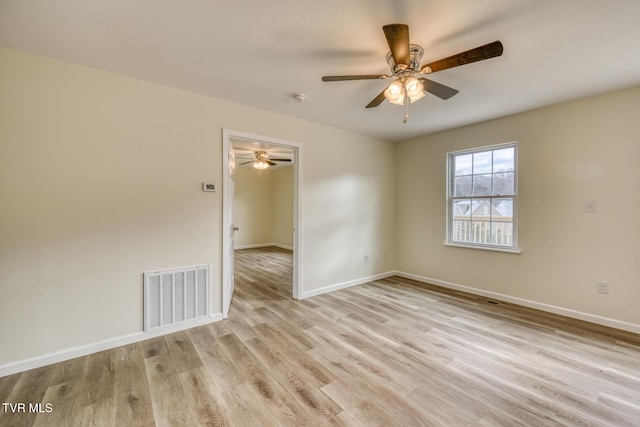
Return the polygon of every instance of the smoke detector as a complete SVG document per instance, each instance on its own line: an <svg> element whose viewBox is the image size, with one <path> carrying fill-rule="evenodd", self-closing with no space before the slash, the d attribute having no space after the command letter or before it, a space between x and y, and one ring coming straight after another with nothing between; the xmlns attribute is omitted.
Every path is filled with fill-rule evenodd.
<svg viewBox="0 0 640 427"><path fill-rule="evenodd" d="M294 94L293 97L294 101L300 103L301 103L305 100L306 96L307 95L301 94Z"/></svg>

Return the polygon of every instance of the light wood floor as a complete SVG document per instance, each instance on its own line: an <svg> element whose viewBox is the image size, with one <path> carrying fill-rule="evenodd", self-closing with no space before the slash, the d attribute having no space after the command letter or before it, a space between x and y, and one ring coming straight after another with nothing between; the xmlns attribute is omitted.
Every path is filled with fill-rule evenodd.
<svg viewBox="0 0 640 427"><path fill-rule="evenodd" d="M21 425L202 426L299 426L304 425L387 426L521 426L572 425L581 426L640 426L640 337L565 318L394 277L301 301L291 301L291 253L275 248L236 251L236 292L229 320L6 377L0 379L0 402L50 402L54 412L38 414L0 413L0 426Z"/></svg>

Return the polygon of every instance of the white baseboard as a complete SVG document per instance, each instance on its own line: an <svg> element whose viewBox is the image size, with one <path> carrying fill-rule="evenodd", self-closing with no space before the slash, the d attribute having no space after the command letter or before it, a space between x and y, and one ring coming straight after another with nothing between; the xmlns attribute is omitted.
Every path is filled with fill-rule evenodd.
<svg viewBox="0 0 640 427"><path fill-rule="evenodd" d="M309 291L302 293L300 299L303 299L326 293L332 292L354 286L390 277L396 274L396 272L386 272L379 274L375 275L357 279L337 284L332 285Z"/></svg>
<svg viewBox="0 0 640 427"><path fill-rule="evenodd" d="M255 248L276 247L289 250L293 250L293 247L276 243L263 243L261 244L254 244L235 246L233 250L251 249Z"/></svg>
<svg viewBox="0 0 640 427"><path fill-rule="evenodd" d="M238 245L234 246L234 250L250 249L257 248L261 248L273 246L273 244L269 243L263 243L259 244Z"/></svg>
<svg viewBox="0 0 640 427"><path fill-rule="evenodd" d="M182 323L173 327L150 333L138 332L85 345L62 350L51 353L41 356L3 365L0 365L0 377L64 361L83 356L149 339L187 329L211 323L222 320L222 313L215 313L209 317L189 322Z"/></svg>
<svg viewBox="0 0 640 427"><path fill-rule="evenodd" d="M467 286L445 281L399 271L396 271L393 275L439 286L446 288L465 292L490 298L523 306L576 319L585 321L630 332L640 334L640 325L600 316L566 308L547 304L508 295Z"/></svg>
<svg viewBox="0 0 640 427"><path fill-rule="evenodd" d="M282 249L289 250L293 251L293 246L289 246L281 244L275 243L274 243L271 245Z"/></svg>

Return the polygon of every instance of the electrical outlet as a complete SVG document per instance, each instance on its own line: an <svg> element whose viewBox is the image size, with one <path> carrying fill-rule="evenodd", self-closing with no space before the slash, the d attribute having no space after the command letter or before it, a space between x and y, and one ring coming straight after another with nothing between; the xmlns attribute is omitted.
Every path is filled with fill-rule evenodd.
<svg viewBox="0 0 640 427"><path fill-rule="evenodd" d="M364 259L365 263L368 263L369 261L369 257L366 253Z"/></svg>
<svg viewBox="0 0 640 427"><path fill-rule="evenodd" d="M610 293L609 292L609 283L605 281L597 281L596 286L597 293L606 294Z"/></svg>

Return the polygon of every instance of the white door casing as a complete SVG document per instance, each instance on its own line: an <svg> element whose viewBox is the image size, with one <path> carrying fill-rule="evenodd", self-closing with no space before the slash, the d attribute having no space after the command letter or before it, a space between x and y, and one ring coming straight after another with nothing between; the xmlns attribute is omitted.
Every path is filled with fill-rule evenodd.
<svg viewBox="0 0 640 427"><path fill-rule="evenodd" d="M228 318L234 287L233 283L234 277L234 252L233 241L234 227L233 220L234 186L233 173L235 169L235 160L233 154L232 139L249 141L290 148L294 153L294 162L293 229L293 284L292 295L293 299L299 299L302 294L301 289L302 265L302 236L299 231L302 227L302 144L294 142L227 129L223 129L223 209L222 240L223 245L222 252L222 302L223 318Z"/></svg>
<svg viewBox="0 0 640 427"><path fill-rule="evenodd" d="M226 149L226 164L224 168L226 172L226 177L224 189L224 201L231 201L224 204L224 223L223 227L228 232L223 234L224 241L223 256L223 269L228 277L223 282L223 286L222 299L223 305L222 309L223 319L228 317L234 290L235 275L234 262L234 248L235 232L237 228L234 223L233 208L233 203L235 191L235 155L233 146L229 145Z"/></svg>

